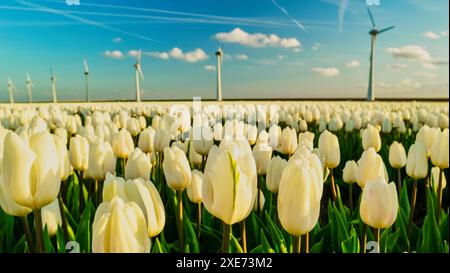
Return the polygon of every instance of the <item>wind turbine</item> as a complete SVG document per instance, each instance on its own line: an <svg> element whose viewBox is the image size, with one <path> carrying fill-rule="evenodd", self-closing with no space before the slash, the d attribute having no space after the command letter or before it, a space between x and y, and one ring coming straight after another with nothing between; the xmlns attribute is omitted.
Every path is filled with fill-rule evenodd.
<svg viewBox="0 0 450 273"><path fill-rule="evenodd" d="M222 101L222 92L221 73L221 69L223 56L223 52L220 46L217 52L215 52L215 54L217 57L217 97L217 101Z"/></svg>
<svg viewBox="0 0 450 273"><path fill-rule="evenodd" d="M88 64L86 59L83 59L84 67L85 83L85 97L87 102L89 102L90 101L89 96L89 88L88 84L89 74L89 69Z"/></svg>
<svg viewBox="0 0 450 273"><path fill-rule="evenodd" d="M139 50L137 54L136 59L137 60L134 66L135 70L135 78L136 96L136 100L137 102L141 102L140 89L140 79L144 80L144 76L142 71L141 64L142 50Z"/></svg>
<svg viewBox="0 0 450 273"><path fill-rule="evenodd" d="M378 35L382 33L390 30L394 28L394 26L392 26L379 30L377 28L372 14L369 8L367 8L368 13L373 27L369 32L371 36L371 42L370 63L369 80L368 87L368 91L367 100L370 101L374 101L375 99L375 92L373 87L374 73L374 51L376 39Z"/></svg>
<svg viewBox="0 0 450 273"><path fill-rule="evenodd" d="M31 78L28 72L26 75L26 82L28 93L28 97L29 103L32 103L32 90L33 84L31 80Z"/></svg>
<svg viewBox="0 0 450 273"><path fill-rule="evenodd" d="M52 92L53 103L57 103L57 99L56 86L56 77L52 69L50 67L50 76Z"/></svg>
<svg viewBox="0 0 450 273"><path fill-rule="evenodd" d="M13 93L15 89L15 86L14 86L12 81L9 77L8 79L8 83L9 99L11 104L15 103L14 102L14 95Z"/></svg>

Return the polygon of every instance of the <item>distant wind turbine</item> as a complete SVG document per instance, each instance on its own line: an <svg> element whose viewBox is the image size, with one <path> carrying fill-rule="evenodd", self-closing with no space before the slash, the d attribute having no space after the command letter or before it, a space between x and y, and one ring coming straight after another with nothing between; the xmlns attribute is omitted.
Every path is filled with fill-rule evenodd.
<svg viewBox="0 0 450 273"><path fill-rule="evenodd" d="M368 91L367 100L372 101L376 100L375 99L375 91L373 87L374 73L374 51L376 39L378 35L382 33L390 30L394 28L394 26L392 26L379 30L377 28L372 14L369 8L367 8L368 13L373 27L369 32L371 36L371 42L370 63L369 80L368 87Z"/></svg>
<svg viewBox="0 0 450 273"><path fill-rule="evenodd" d="M12 81L9 77L8 79L8 83L9 99L11 104L15 103L14 102L14 93L13 93L15 89L15 86L14 86Z"/></svg>
<svg viewBox="0 0 450 273"><path fill-rule="evenodd" d="M56 77L52 69L50 67L50 78L51 82L52 94L53 103L57 103L57 99L56 86Z"/></svg>
<svg viewBox="0 0 450 273"><path fill-rule="evenodd" d="M83 60L84 66L85 84L85 98L88 103L90 101L89 94L89 87L88 83L89 75L89 69L88 64L86 59Z"/></svg>
<svg viewBox="0 0 450 273"><path fill-rule="evenodd" d="M31 80L30 74L28 72L26 75L26 84L28 92L28 99L29 103L32 103L32 90L33 84Z"/></svg>
<svg viewBox="0 0 450 273"><path fill-rule="evenodd" d="M136 100L137 102L141 102L140 87L140 79L144 80L144 76L142 70L141 64L142 50L139 50L136 57L137 60L134 66L135 70L135 78L136 96Z"/></svg>
<svg viewBox="0 0 450 273"><path fill-rule="evenodd" d="M222 101L222 91L221 74L221 69L223 56L223 52L220 46L218 50L215 54L217 57L217 97L217 101Z"/></svg>

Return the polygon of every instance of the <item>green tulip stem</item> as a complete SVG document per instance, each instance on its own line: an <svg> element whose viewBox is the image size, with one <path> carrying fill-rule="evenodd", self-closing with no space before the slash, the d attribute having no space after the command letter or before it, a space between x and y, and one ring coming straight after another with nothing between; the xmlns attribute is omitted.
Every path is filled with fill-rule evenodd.
<svg viewBox="0 0 450 273"><path fill-rule="evenodd" d="M241 227L242 244L244 254L245 253L247 253L247 247L246 230L246 223L245 219L243 220L242 220L240 225Z"/></svg>
<svg viewBox="0 0 450 273"><path fill-rule="evenodd" d="M83 206L84 201L83 186L82 180L83 174L82 176L82 171L78 171L77 174L78 178L79 194L79 208L80 218L82 213L84 205Z"/></svg>
<svg viewBox="0 0 450 273"><path fill-rule="evenodd" d="M183 211L182 196L182 192L181 190L177 190L176 193L177 193L178 217L178 226L177 224L178 233L179 245L180 253L184 253L184 243L183 224Z"/></svg>
<svg viewBox="0 0 450 273"><path fill-rule="evenodd" d="M299 236L294 236L294 244L293 253L301 253L301 235Z"/></svg>
<svg viewBox="0 0 450 273"><path fill-rule="evenodd" d="M21 219L22 224L24 231L26 240L28 247L30 253L33 253L33 243L31 233L29 226L28 220L27 216L22 216Z"/></svg>
<svg viewBox="0 0 450 273"><path fill-rule="evenodd" d="M309 253L309 233L308 231L305 235L305 253Z"/></svg>
<svg viewBox="0 0 450 273"><path fill-rule="evenodd" d="M334 178L334 174L333 169L330 170L331 180L331 185L332 191L333 201L335 201L337 197L335 182Z"/></svg>
<svg viewBox="0 0 450 273"><path fill-rule="evenodd" d="M375 230L376 236L376 240L378 247L378 253L381 253L380 237L381 230L380 228L376 228Z"/></svg>
<svg viewBox="0 0 450 273"><path fill-rule="evenodd" d="M437 191L437 200L438 204L437 209L437 218L438 224L440 221L440 217L442 205L442 188L443 174L443 170L441 169L439 169L439 181Z"/></svg>
<svg viewBox="0 0 450 273"><path fill-rule="evenodd" d="M231 225L229 225L225 223L223 223L223 232L222 249L222 253L229 253L229 243L231 235Z"/></svg>
<svg viewBox="0 0 450 273"><path fill-rule="evenodd" d="M122 177L125 178L125 171L126 159L124 158L121 159L122 163Z"/></svg>
<svg viewBox="0 0 450 273"><path fill-rule="evenodd" d="M366 249L367 237L367 226L366 224L362 224L364 225L363 230L363 253L366 253Z"/></svg>
<svg viewBox="0 0 450 273"><path fill-rule="evenodd" d="M262 218L262 212L260 206L260 192L261 184L260 186L261 180L260 176L258 176L257 179L257 202L256 200L257 204L257 212L260 218L261 216Z"/></svg>
<svg viewBox="0 0 450 273"><path fill-rule="evenodd" d="M62 227L64 234L64 238L66 242L69 240L69 236L67 226L67 221L64 209L64 205L62 197L61 190L58 195L58 201L59 207L62 223Z"/></svg>
<svg viewBox="0 0 450 273"><path fill-rule="evenodd" d="M398 192L400 195L402 186L401 175L401 168L398 168L397 171L397 180L398 178L397 183Z"/></svg>
<svg viewBox="0 0 450 273"><path fill-rule="evenodd" d="M197 206L198 206L197 221L197 238L200 239L201 231L202 214L202 202L199 202Z"/></svg>
<svg viewBox="0 0 450 273"><path fill-rule="evenodd" d="M38 253L42 253L44 252L43 239L43 234L42 219L41 208L40 208L33 211L34 215L34 219L36 235L36 250Z"/></svg>
<svg viewBox="0 0 450 273"><path fill-rule="evenodd" d="M409 217L408 226L408 234L409 238L411 236L413 220L414 216L415 209L417 196L417 185L418 183L416 179L414 180L413 189L411 203L410 213Z"/></svg>

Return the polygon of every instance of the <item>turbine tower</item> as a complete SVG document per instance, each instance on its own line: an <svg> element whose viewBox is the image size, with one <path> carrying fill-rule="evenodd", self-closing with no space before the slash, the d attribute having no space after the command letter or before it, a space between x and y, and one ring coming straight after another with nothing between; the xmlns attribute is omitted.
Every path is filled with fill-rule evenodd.
<svg viewBox="0 0 450 273"><path fill-rule="evenodd" d="M136 62L134 66L135 70L135 78L136 96L136 100L137 102L141 102L140 87L140 79L144 80L144 76L142 71L141 64L142 50L139 50L137 55L136 58Z"/></svg>
<svg viewBox="0 0 450 273"><path fill-rule="evenodd" d="M217 101L222 101L222 93L221 74L221 69L223 54L221 47L220 46L218 50L215 54L217 57Z"/></svg>
<svg viewBox="0 0 450 273"><path fill-rule="evenodd" d="M52 69L50 69L50 78L51 82L52 94L53 103L57 103L57 99L56 86L56 77Z"/></svg>
<svg viewBox="0 0 450 273"><path fill-rule="evenodd" d="M370 101L374 101L375 99L375 91L373 87L374 75L374 52L376 39L378 35L382 33L390 30L394 28L394 26L392 26L379 30L377 28L372 14L369 8L367 8L368 13L373 27L369 32L371 36L371 42L370 63L369 78L368 89L367 100Z"/></svg>
<svg viewBox="0 0 450 273"><path fill-rule="evenodd" d="M86 59L83 60L84 65L84 69L85 83L85 96L86 102L88 102L90 101L89 94L89 87L88 83L89 75L89 69L88 64Z"/></svg>
<svg viewBox="0 0 450 273"><path fill-rule="evenodd" d="M8 79L8 83L9 99L11 104L15 103L14 102L14 93L13 93L15 89L15 86L14 86L12 81L9 77Z"/></svg>
<svg viewBox="0 0 450 273"><path fill-rule="evenodd" d="M26 75L26 82L28 93L28 99L29 103L32 103L32 90L33 84L31 80L31 78L28 72Z"/></svg>

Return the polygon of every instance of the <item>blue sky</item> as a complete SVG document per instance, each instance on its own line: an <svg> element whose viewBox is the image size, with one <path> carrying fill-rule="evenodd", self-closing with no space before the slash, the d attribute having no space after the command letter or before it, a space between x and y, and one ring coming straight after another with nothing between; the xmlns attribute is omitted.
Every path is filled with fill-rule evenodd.
<svg viewBox="0 0 450 273"><path fill-rule="evenodd" d="M8 101L7 80L10 76L16 86L15 101L26 101L25 74L30 72L34 84L33 95L36 100L51 100L49 68L53 68L57 76L58 99L63 100L84 99L83 57L87 59L91 73L91 97L96 100L134 98L134 50L142 49L144 53L142 63L145 79L141 83L144 99L191 99L194 95L212 99L215 95L216 63L214 51L222 44L225 55L223 67L223 98L293 98L366 97L371 25L366 9L366 0L215 0L141 0L121 1L79 0L81 5L67 5L65 0L1 0L0 5L0 101ZM380 29L394 24L396 28L380 35L377 40L375 77L377 97L448 97L448 48L449 0L380 0L380 5L371 7L377 25Z"/></svg>

